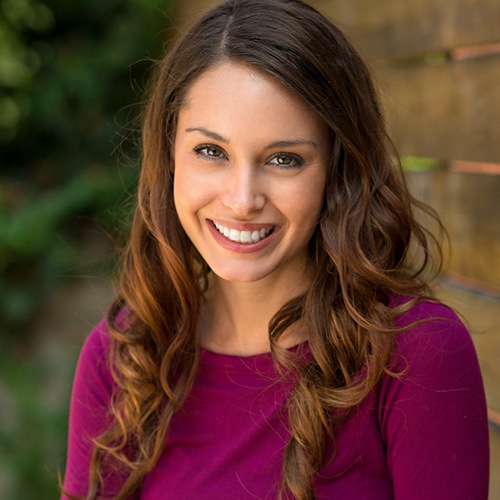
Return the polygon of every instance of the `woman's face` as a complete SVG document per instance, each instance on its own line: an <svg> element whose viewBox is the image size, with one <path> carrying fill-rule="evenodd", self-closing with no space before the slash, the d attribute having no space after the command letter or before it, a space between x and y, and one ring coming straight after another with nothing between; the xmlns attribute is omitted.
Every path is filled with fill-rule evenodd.
<svg viewBox="0 0 500 500"><path fill-rule="evenodd" d="M185 105L179 113L175 142L174 200L179 219L188 236L213 272L224 280L243 282L270 279L296 280L304 274L309 260L308 246L322 207L329 156L329 140L326 128L308 106L276 80L243 64L229 62L207 70L189 89Z"/></svg>

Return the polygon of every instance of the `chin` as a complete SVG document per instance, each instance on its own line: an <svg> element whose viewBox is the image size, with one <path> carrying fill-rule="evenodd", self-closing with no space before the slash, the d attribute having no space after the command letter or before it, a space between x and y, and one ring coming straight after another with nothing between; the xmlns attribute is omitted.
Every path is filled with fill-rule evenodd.
<svg viewBox="0 0 500 500"><path fill-rule="evenodd" d="M248 270L222 269L212 268L212 273L218 278L228 282L243 283L247 283L256 282L264 278L270 274L270 271L266 271L256 272L258 271L250 272Z"/></svg>

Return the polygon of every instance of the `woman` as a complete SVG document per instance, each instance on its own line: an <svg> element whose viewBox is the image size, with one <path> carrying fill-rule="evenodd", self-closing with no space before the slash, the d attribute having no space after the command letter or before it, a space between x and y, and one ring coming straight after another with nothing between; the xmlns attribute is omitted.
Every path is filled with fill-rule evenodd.
<svg viewBox="0 0 500 500"><path fill-rule="evenodd" d="M312 8L293 0L230 0L217 5L194 24L159 65L143 123L143 160L137 208L124 261L120 290L105 320L90 334L81 353L72 396L68 460L64 489L67 497L169 499L211 498L486 499L488 478L488 444L485 400L477 359L467 330L450 310L429 298L426 269L430 260L429 235L416 221L413 210L423 207L410 197L386 134L372 82L365 65L341 32Z"/></svg>

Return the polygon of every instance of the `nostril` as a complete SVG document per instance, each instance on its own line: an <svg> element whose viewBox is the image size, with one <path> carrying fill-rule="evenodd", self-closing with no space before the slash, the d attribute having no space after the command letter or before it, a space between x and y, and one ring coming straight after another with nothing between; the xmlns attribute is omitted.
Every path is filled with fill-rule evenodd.
<svg viewBox="0 0 500 500"><path fill-rule="evenodd" d="M260 210L265 206L265 198L263 194L246 193L238 192L240 193L230 194L229 193L222 197L222 202L224 206L230 209L235 213L239 215L243 215Z"/></svg>

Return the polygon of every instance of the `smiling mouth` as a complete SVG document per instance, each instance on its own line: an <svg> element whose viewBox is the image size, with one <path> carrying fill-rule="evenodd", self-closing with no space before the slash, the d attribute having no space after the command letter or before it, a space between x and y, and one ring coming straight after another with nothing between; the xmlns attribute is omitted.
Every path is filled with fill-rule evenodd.
<svg viewBox="0 0 500 500"><path fill-rule="evenodd" d="M256 243L264 239L270 235L276 227L274 226L270 226L259 230L247 231L241 231L229 228L212 221L213 224L217 231L228 239L234 242L238 243L247 244Z"/></svg>

